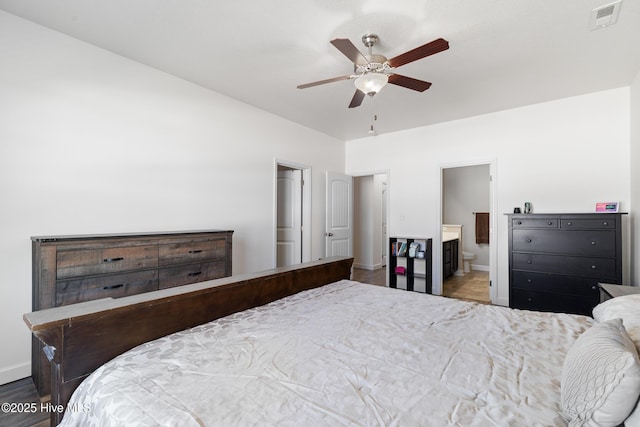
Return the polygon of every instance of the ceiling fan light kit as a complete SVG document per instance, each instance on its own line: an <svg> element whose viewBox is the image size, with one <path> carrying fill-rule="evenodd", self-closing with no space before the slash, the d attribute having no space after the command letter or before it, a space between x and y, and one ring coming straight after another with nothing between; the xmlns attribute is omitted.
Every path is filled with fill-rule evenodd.
<svg viewBox="0 0 640 427"><path fill-rule="evenodd" d="M359 90L368 95L372 96L379 92L388 82L388 75L382 73L372 72L367 73L363 74L355 80L355 87Z"/></svg>
<svg viewBox="0 0 640 427"><path fill-rule="evenodd" d="M364 56L349 39L337 39L331 40L331 44L347 57L354 65L355 74L341 76L296 86L301 89L343 80L355 79L356 91L348 107L352 109L361 105L365 94L372 96L377 93L388 83L421 92L426 91L432 83L397 74L393 71L398 67L448 49L449 45L447 41L441 38L425 44L388 60L385 56L372 53L372 48L380 38L374 34L365 34L362 38L362 42L369 50L368 55Z"/></svg>

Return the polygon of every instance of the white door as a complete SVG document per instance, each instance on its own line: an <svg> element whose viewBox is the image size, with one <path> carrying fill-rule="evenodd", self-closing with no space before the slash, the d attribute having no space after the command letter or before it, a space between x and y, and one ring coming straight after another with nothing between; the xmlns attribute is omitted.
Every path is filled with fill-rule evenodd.
<svg viewBox="0 0 640 427"><path fill-rule="evenodd" d="M289 170L279 170L277 176L277 266L279 267L302 263L302 170L291 169Z"/></svg>
<svg viewBox="0 0 640 427"><path fill-rule="evenodd" d="M325 241L325 254L327 257L334 256L352 256L353 252L353 180L351 176L332 172L327 172L326 179L326 218Z"/></svg>

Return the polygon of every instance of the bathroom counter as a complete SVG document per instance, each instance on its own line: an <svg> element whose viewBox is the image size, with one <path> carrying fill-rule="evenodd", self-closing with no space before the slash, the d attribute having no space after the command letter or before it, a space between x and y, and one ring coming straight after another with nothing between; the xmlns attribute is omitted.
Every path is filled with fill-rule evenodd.
<svg viewBox="0 0 640 427"><path fill-rule="evenodd" d="M443 243L458 239L458 234L454 232L450 232L444 231L442 234L442 241Z"/></svg>

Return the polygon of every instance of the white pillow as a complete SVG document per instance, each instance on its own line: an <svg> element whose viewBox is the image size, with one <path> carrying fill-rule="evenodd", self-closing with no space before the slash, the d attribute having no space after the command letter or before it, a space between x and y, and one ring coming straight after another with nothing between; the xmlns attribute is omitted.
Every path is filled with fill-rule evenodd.
<svg viewBox="0 0 640 427"><path fill-rule="evenodd" d="M615 319L595 324L578 338L569 351L564 362L561 381L561 404L564 416L570 422L569 426L617 426L623 422L634 409L640 395L640 360L636 349L624 328L620 319Z"/></svg>
<svg viewBox="0 0 640 427"><path fill-rule="evenodd" d="M601 322L618 318L622 319L625 328L629 336L635 344L639 352L640 350L640 294L633 294L631 295L621 296L610 299L596 306L593 310L593 316L596 321Z"/></svg>

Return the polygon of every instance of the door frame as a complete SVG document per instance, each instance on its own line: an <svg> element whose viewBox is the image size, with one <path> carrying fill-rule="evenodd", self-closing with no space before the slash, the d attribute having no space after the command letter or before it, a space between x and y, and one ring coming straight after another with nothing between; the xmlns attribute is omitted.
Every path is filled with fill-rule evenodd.
<svg viewBox="0 0 640 427"><path fill-rule="evenodd" d="M490 301L495 304L498 299L498 277L497 273L498 269L497 245L498 239L497 216L498 207L497 192L497 158L487 158L458 162L446 163L440 164L440 207L438 215L439 217L438 241L434 241L434 246L438 245L436 250L441 253L442 251L442 231L443 217L444 195L444 182L443 177L445 169L462 167L488 165L490 178L489 186L490 210L490 215L489 258L490 264L489 268L490 294ZM439 271L439 278L438 283L434 283L433 293L441 296L443 287L443 270L442 261L433 267Z"/></svg>
<svg viewBox="0 0 640 427"><path fill-rule="evenodd" d="M311 222L312 214L312 208L311 204L312 196L312 173L311 166L285 160L274 158L273 169L273 211L272 215L273 221L273 233L272 237L273 241L273 246L272 267L276 269L277 263L277 219L278 193L277 189L278 185L278 165L294 169L302 170L302 179L303 183L302 190L302 262L306 262L311 261L311 251L312 245L311 238L312 226Z"/></svg>

